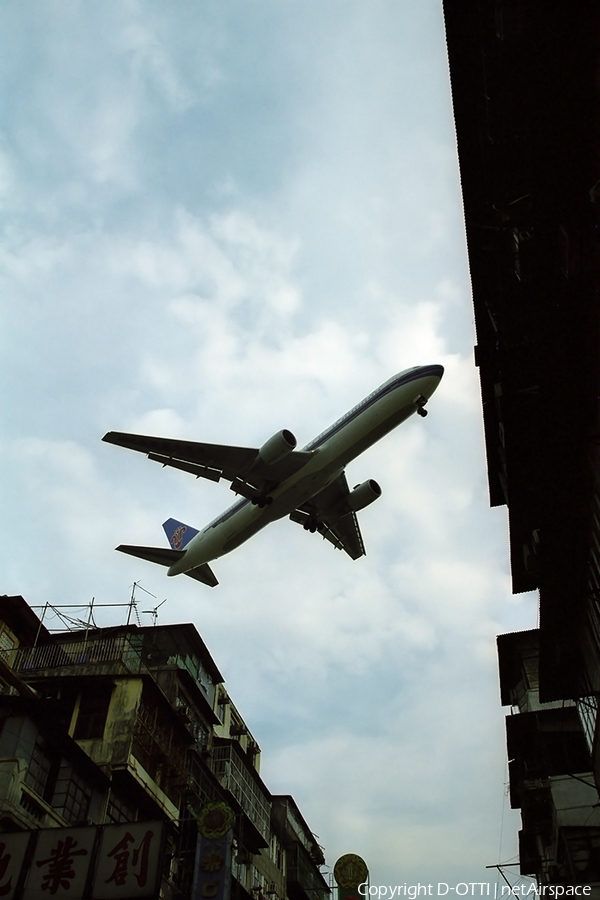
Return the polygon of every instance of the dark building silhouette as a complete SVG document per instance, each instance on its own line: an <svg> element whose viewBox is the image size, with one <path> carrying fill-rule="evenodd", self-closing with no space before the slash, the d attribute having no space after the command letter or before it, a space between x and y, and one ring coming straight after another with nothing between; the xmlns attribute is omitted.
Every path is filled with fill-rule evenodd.
<svg viewBox="0 0 600 900"><path fill-rule="evenodd" d="M480 373L490 504L507 506L513 591L539 590L540 626L535 638L540 709L509 718L508 749L511 765L511 800L522 809L521 870L546 883L570 881L576 871L600 872L600 836L596 825L583 825L577 866L568 861L572 840L554 816L564 866L548 866L535 848L538 840L527 773L536 770L534 781L557 778L556 768L573 766L572 751L588 735L587 781L599 782L600 768L596 730L597 695L600 690L600 268L600 5L580 0L445 0L444 9L476 329L475 361ZM569 734L570 748L560 766L542 731L560 722L560 734ZM506 687L510 653L519 653L529 638L513 635L500 642L501 677ZM546 787L536 795L540 817L551 815ZM565 703L560 713L543 705Z"/></svg>

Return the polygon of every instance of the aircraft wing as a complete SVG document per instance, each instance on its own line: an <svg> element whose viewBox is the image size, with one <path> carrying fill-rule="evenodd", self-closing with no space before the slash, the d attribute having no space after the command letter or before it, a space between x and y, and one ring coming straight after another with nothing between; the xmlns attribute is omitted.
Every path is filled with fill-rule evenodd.
<svg viewBox="0 0 600 900"><path fill-rule="evenodd" d="M116 432L109 432L102 439L107 442L147 454L151 460L186 471L198 477L202 477L217 482L222 478L231 482L239 480L251 485L259 491L267 485L277 484L299 471L311 457L311 452L293 450L277 462L267 465L258 460L259 449L196 442Z"/></svg>
<svg viewBox="0 0 600 900"><path fill-rule="evenodd" d="M337 547L344 550L353 560L357 559L366 554L356 512L352 512L339 518L334 522L326 526L328 531L323 533L323 537L333 543Z"/></svg>
<svg viewBox="0 0 600 900"><path fill-rule="evenodd" d="M345 474L343 472L334 482L290 515L291 520L307 526L311 521L316 525L316 531L329 541L338 549L344 550L352 559L357 559L366 554L356 513L349 508L348 498L350 493Z"/></svg>

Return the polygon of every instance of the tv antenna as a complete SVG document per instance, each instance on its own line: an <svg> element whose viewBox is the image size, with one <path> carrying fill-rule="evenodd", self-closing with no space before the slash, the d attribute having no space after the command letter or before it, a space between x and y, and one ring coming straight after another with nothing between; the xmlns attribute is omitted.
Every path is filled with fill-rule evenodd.
<svg viewBox="0 0 600 900"><path fill-rule="evenodd" d="M136 589L139 588L147 594L157 600L156 596L143 587L139 581L134 581L132 587L131 596L129 604L129 610L127 620L127 624L129 626L132 612L135 612L138 627L141 627L141 623L137 607L137 601L135 598Z"/></svg>
<svg viewBox="0 0 600 900"><path fill-rule="evenodd" d="M153 626L155 626L158 618L158 609L165 603L166 603L168 598L166 598L153 609L149 610L142 611L143 614L150 614L153 618Z"/></svg>

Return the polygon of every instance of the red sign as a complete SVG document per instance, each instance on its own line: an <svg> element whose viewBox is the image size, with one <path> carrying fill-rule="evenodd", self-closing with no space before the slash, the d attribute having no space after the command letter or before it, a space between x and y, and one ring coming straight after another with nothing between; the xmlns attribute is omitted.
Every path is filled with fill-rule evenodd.
<svg viewBox="0 0 600 900"><path fill-rule="evenodd" d="M112 898L150 898L157 892L161 874L163 822L151 822L109 826L104 827L97 859L97 864L92 891L92 900L112 900Z"/></svg>

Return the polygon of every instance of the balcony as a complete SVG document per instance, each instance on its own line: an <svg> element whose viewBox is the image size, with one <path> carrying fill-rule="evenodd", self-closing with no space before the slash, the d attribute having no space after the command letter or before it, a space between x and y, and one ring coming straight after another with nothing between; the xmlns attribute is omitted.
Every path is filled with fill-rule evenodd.
<svg viewBox="0 0 600 900"><path fill-rule="evenodd" d="M16 758L7 758L0 761L0 820L13 822L12 829L16 825L20 830L35 830L39 828L62 827L68 824L64 818L35 792L26 782L27 768L27 763L24 759Z"/></svg>
<svg viewBox="0 0 600 900"><path fill-rule="evenodd" d="M9 668L23 679L42 677L56 673L62 675L74 674L83 675L113 674L116 670L123 674L138 674L145 670L141 660L141 648L132 642L129 635L121 635L95 640L65 641L28 648L21 648L10 650L0 650L0 656Z"/></svg>
<svg viewBox="0 0 600 900"><path fill-rule="evenodd" d="M249 765L244 762L237 750L237 745L228 744L214 748L211 766L213 773L218 779L222 786L232 794L264 840L268 843L270 831L270 803L254 777L250 773Z"/></svg>
<svg viewBox="0 0 600 900"><path fill-rule="evenodd" d="M289 897L293 900L325 900L330 893L328 885L317 867L300 844L296 844L286 850L286 871Z"/></svg>

